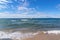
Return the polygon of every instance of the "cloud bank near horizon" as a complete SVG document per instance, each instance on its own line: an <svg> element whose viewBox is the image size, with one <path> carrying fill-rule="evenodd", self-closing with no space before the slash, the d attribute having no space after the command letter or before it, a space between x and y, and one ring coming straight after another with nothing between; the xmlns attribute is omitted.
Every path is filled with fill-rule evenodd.
<svg viewBox="0 0 60 40"><path fill-rule="evenodd" d="M60 18L60 15L54 14L56 15L52 14L54 15L50 14L46 14L37 12L39 13L35 14L31 15L33 14L28 15L30 14L16 14L4 13L0 13L0 18Z"/></svg>

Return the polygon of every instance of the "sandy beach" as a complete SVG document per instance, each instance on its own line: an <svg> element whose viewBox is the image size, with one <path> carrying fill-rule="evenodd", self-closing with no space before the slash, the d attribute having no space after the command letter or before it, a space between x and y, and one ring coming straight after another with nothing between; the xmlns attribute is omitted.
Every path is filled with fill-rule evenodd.
<svg viewBox="0 0 60 40"><path fill-rule="evenodd" d="M31 32L27 32L21 31L23 32L19 31L7 33L7 31L0 31L0 39L4 39L5 40L5 39L10 40L60 40L60 30L54 30L50 31L41 31Z"/></svg>
<svg viewBox="0 0 60 40"><path fill-rule="evenodd" d="M31 38L27 38L23 40L60 40L60 34L55 34L51 33L51 34L40 32L38 34Z"/></svg>

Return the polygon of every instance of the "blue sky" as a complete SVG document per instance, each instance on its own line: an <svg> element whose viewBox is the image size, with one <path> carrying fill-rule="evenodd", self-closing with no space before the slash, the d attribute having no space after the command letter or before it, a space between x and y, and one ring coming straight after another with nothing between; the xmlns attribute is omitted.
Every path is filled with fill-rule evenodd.
<svg viewBox="0 0 60 40"><path fill-rule="evenodd" d="M60 0L0 0L0 18L60 18Z"/></svg>

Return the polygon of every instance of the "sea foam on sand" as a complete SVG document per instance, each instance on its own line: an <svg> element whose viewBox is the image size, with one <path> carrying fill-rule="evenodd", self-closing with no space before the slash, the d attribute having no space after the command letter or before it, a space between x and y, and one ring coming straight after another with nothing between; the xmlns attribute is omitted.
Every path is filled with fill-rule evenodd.
<svg viewBox="0 0 60 40"><path fill-rule="evenodd" d="M19 39L19 40L30 37L34 37L33 36L38 34L38 32L35 33L31 33L33 32L27 33L17 32L7 33L9 32L0 31L0 39L8 38L13 39Z"/></svg>
<svg viewBox="0 0 60 40"><path fill-rule="evenodd" d="M52 30L48 31L44 31L44 33L53 34L60 34L60 30Z"/></svg>

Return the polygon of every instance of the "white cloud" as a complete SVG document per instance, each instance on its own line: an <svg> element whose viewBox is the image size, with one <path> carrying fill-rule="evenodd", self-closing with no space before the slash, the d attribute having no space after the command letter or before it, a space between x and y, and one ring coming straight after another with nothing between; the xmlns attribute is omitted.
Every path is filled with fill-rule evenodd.
<svg viewBox="0 0 60 40"><path fill-rule="evenodd" d="M9 2L6 0L0 0L0 2Z"/></svg>
<svg viewBox="0 0 60 40"><path fill-rule="evenodd" d="M22 14L27 14L25 15L29 14L33 14L32 13L34 14L37 10L34 8L29 8L29 3L30 5L29 1L25 0L23 0L23 2L21 6L19 5L17 8L18 12L17 13L21 12L22 10Z"/></svg>
<svg viewBox="0 0 60 40"><path fill-rule="evenodd" d="M0 10L3 9L10 7L10 6L6 4L11 3L13 2L10 0L0 0Z"/></svg>
<svg viewBox="0 0 60 40"><path fill-rule="evenodd" d="M18 10L27 10L27 8L25 7L20 6L19 8L18 6Z"/></svg>
<svg viewBox="0 0 60 40"><path fill-rule="evenodd" d="M0 9L5 8L3 9L8 8L6 9L10 8L14 10L17 9L15 10L19 10L21 9L19 8L24 9L23 12L26 8L27 10L27 6L29 6L29 2L26 0L13 0L15 1L10 0L0 0L0 4L4 4L2 5L0 5ZM18 6L14 6L15 3L13 2L16 1L18 3L20 3L16 5Z"/></svg>
<svg viewBox="0 0 60 40"><path fill-rule="evenodd" d="M0 4L3 4L12 3L12 0L0 0Z"/></svg>
<svg viewBox="0 0 60 40"><path fill-rule="evenodd" d="M0 0L0 4L4 4L9 1L5 0Z"/></svg>

